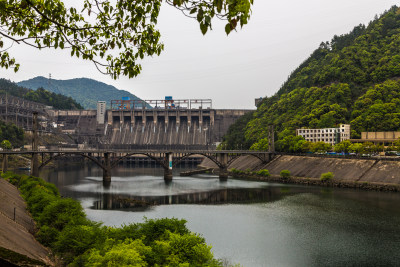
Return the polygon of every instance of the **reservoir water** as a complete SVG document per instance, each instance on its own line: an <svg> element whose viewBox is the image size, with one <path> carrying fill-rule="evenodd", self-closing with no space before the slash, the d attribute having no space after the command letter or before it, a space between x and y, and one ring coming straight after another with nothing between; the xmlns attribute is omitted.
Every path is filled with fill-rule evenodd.
<svg viewBox="0 0 400 267"><path fill-rule="evenodd" d="M400 193L363 191L301 186L230 179L226 182L220 182L217 176L209 175L199 175L192 177L179 177L179 169L174 174L174 180L168 184L164 182L162 169L139 167L119 167L113 171L112 183L109 188L102 187L102 171L95 166L71 165L41 171L41 176L58 187L63 196L71 197L80 200L90 220L101 221L106 225L115 226L143 221L143 217L152 218L175 217L185 219L190 230L201 234L213 248L214 256L232 264L239 264L250 267L255 266L400 266Z"/></svg>

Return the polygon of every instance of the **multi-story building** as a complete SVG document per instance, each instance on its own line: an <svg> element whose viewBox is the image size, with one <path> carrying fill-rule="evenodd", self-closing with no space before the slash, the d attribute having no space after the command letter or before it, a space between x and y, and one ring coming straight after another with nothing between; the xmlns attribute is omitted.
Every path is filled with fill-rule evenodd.
<svg viewBox="0 0 400 267"><path fill-rule="evenodd" d="M298 135L303 136L306 141L315 142L321 141L327 143L334 145L344 140L346 140L350 139L350 125L348 124L341 124L339 128L334 128L312 129L308 129L304 128L298 129L296 131L296 135Z"/></svg>
<svg viewBox="0 0 400 267"><path fill-rule="evenodd" d="M376 144L392 145L392 144L400 139L400 132L398 131L389 131L385 132L361 132L361 139L351 139L352 142L372 142Z"/></svg>

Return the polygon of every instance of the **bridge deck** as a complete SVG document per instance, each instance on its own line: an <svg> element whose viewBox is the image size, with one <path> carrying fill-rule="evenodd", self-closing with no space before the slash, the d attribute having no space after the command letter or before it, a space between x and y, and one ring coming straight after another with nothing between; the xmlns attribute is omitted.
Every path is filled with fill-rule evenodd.
<svg viewBox="0 0 400 267"><path fill-rule="evenodd" d="M142 150L120 149L75 149L45 150L44 149L35 151L33 150L9 151L6 150L0 151L0 154L22 154L45 153L63 153L67 154L86 153L106 153L125 154L129 154L133 153L138 154L154 154L163 153L198 154L271 154L271 152L263 151L234 150L167 150L169 149L163 150Z"/></svg>

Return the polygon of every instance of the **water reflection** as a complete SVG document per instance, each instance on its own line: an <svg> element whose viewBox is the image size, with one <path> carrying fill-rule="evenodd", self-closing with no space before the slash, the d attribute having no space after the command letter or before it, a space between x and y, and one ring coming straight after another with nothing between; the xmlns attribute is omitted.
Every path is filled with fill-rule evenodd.
<svg viewBox="0 0 400 267"><path fill-rule="evenodd" d="M222 183L217 176L201 175L194 177L180 177L178 173L184 169L177 169L174 174L173 182L166 183L162 177L163 170L159 168L131 168L121 167L114 170L111 185L103 187L101 170L95 167L86 165L81 168L58 168L57 172L49 171L42 174L49 181L57 185L62 195L82 199L92 199L91 209L142 211L158 205L191 204L214 205L241 203L256 203L276 201L287 195L304 192L304 188L298 187L288 187L284 185L275 185L263 182L252 182L230 179Z"/></svg>
<svg viewBox="0 0 400 267"><path fill-rule="evenodd" d="M223 189L211 191L190 193L175 195L151 196L134 196L124 197L119 194L110 194L106 193L102 195L101 200L95 201L92 208L99 209L133 210L138 210L142 211L155 205L187 204L206 204L210 205L240 203L255 203L273 201L281 198L281 191L277 188L264 188L262 189Z"/></svg>
<svg viewBox="0 0 400 267"><path fill-rule="evenodd" d="M165 184L162 169L146 168L119 168L113 171L112 183L109 188L102 187L102 171L96 167L75 166L49 170L40 174L48 180L56 184L62 195L80 200L89 218L95 221L102 221L105 225L114 226L143 221L143 217L152 218L174 217L186 219L190 230L202 234L212 246L216 257L229 259L233 263L239 263L243 266L398 266L400 261L400 204L400 194L351 190L262 183L229 179L227 182L220 182L217 176L200 175L195 177L179 177L179 169L174 174L174 180L169 184Z"/></svg>

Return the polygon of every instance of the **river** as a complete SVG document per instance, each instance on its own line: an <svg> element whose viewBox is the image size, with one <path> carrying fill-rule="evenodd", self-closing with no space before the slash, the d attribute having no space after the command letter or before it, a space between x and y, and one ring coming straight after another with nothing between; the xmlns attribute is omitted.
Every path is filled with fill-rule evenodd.
<svg viewBox="0 0 400 267"><path fill-rule="evenodd" d="M215 256L231 264L239 264L250 267L255 266L400 266L400 193L359 191L347 189L312 187L230 179L226 182L220 182L217 176L203 174L192 177L179 177L178 173L184 169L175 170L173 183L166 184L163 179L163 171L158 168L120 166L114 170L110 188L102 187L102 171L95 166L69 165L51 169L42 170L41 176L58 187L63 196L71 197L81 201L89 219L102 222L106 225L115 226L143 221L143 217L152 218L174 217L185 219L190 230L201 234L212 247Z"/></svg>

